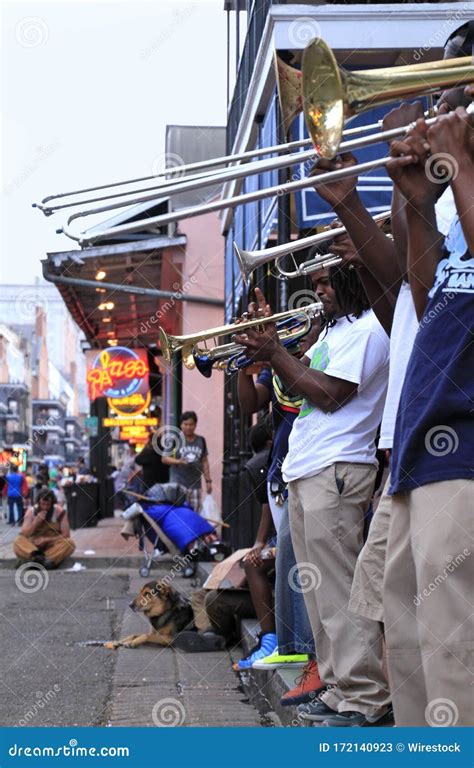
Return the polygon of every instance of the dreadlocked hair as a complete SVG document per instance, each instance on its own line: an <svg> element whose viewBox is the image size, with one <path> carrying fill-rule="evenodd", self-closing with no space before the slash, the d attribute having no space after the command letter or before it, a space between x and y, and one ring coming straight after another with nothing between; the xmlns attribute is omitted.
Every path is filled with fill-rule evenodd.
<svg viewBox="0 0 474 768"><path fill-rule="evenodd" d="M337 303L342 311L350 322L352 316L357 319L367 310L371 307L363 286L358 274L358 270L349 265L331 267L329 271L330 283L335 292ZM336 320L332 320L328 324L329 327L335 324Z"/></svg>

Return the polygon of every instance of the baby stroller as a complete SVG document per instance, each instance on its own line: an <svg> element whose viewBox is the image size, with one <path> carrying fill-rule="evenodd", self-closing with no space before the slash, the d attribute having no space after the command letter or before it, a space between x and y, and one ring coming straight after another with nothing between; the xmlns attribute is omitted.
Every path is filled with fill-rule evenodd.
<svg viewBox="0 0 474 768"><path fill-rule="evenodd" d="M149 576L153 561L164 546L173 555L175 560L183 559L183 564L193 562L190 575L194 575L194 569L197 559L220 561L228 555L228 548L217 539L207 544L204 538L215 533L215 528L204 518L195 512L187 502L187 489L177 483L155 484L143 494L125 491L129 504L122 514L125 521L121 534L125 539L134 536L138 539L139 550L144 553L144 563L139 570L140 576L144 578Z"/></svg>

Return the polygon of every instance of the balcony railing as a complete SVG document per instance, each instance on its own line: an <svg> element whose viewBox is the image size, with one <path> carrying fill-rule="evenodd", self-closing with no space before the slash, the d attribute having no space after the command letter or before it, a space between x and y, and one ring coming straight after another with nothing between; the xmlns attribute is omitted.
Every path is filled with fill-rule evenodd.
<svg viewBox="0 0 474 768"><path fill-rule="evenodd" d="M241 57L233 95L229 107L226 139L227 143L227 153L231 152L239 124L241 115L245 102L265 24L270 7L275 4L281 4L281 0L255 0L248 27L244 46Z"/></svg>

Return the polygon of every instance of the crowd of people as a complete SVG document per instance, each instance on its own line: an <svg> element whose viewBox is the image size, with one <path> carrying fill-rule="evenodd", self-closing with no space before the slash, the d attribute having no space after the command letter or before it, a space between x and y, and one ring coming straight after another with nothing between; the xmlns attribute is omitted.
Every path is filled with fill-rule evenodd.
<svg viewBox="0 0 474 768"><path fill-rule="evenodd" d="M317 339L301 357L285 349L272 322L234 337L253 361L262 361L265 367L255 381L251 369L239 371L238 393L242 410L253 414L272 401L274 432L268 479L268 501L277 537L275 605L261 588L251 592L262 630L256 648L236 665L236 669L306 666L294 689L284 696L281 704L297 704L300 719L335 726L395 725L410 726L438 725L440 703L450 725L473 725L470 692L473 631L470 602L473 489L472 382L472 295L474 288L474 122L468 108L474 98L474 86L446 90L439 99L437 123L426 124L421 103L405 103L388 113L382 125L386 129L412 124L404 139L391 143L388 171L394 183L390 235L376 224L358 196L356 176L316 188L332 208L347 234L336 238L331 250L342 262L312 274L313 288L324 309ZM472 55L474 41L468 24L449 37L445 57ZM371 525L367 526L378 468L375 445L389 459L389 471ZM244 319L271 316L272 311L258 287ZM348 154L316 164L313 174L356 164L356 158ZM259 533L254 549L245 559L252 588L251 570L264 567L261 556L265 543Z"/></svg>

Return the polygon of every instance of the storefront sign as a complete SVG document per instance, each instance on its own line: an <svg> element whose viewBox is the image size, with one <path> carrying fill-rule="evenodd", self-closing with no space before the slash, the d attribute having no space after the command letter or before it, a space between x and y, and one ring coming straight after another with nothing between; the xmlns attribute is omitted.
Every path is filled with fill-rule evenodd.
<svg viewBox="0 0 474 768"><path fill-rule="evenodd" d="M140 439L146 441L148 438L149 432L146 427L132 426L130 427L125 427L120 430L120 440L130 440L131 438Z"/></svg>
<svg viewBox="0 0 474 768"><path fill-rule="evenodd" d="M129 396L121 398L108 398L108 405L111 410L121 416L137 416L145 411L151 403L151 392L149 391L145 394L138 392Z"/></svg>
<svg viewBox="0 0 474 768"><path fill-rule="evenodd" d="M157 418L139 418L114 417L110 418L104 418L102 421L103 426L110 428L121 427L119 428L128 427L157 427L159 422Z"/></svg>
<svg viewBox="0 0 474 768"><path fill-rule="evenodd" d="M148 379L149 370L146 351L142 350L132 350L125 347L114 347L109 350L103 350L90 359L90 366L87 373L87 381L90 401L102 396L119 399L129 397L139 392L144 396L149 390Z"/></svg>

